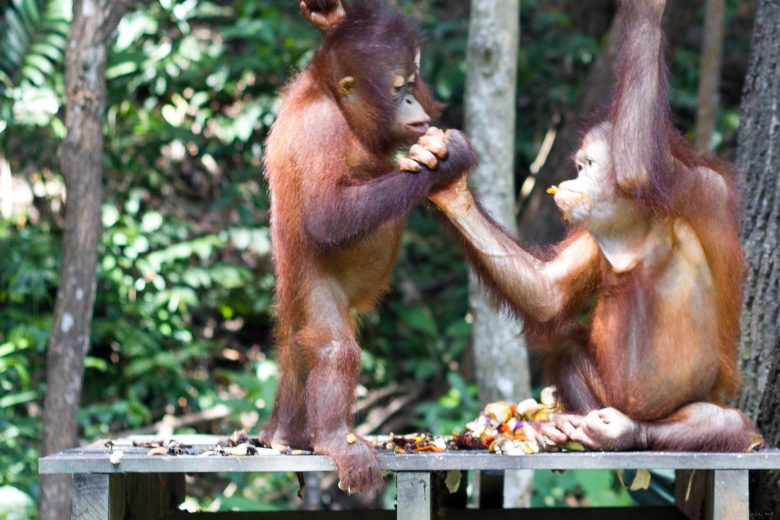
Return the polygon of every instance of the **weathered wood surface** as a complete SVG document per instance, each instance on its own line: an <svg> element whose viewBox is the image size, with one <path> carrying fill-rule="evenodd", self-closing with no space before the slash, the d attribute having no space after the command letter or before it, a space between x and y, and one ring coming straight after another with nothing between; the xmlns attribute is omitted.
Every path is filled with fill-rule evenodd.
<svg viewBox="0 0 780 520"><path fill-rule="evenodd" d="M672 507L625 508L621 507L609 507L607 508L564 508L479 510L443 510L436 513L436 520L519 520L533 518L533 520L667 520L688 520L688 518ZM160 520L332 520L396 520L396 512L391 510L341 511L293 512L255 512L197 513L193 514L182 512L165 516Z"/></svg>
<svg viewBox="0 0 780 520"><path fill-rule="evenodd" d="M407 520L430 520L432 512L431 477L430 473L424 472L405 472L397 474L397 518Z"/></svg>
<svg viewBox="0 0 780 520"><path fill-rule="evenodd" d="M71 520L147 520L156 519L178 511L178 506L185 498L185 483L183 474L144 474L75 474L74 479L71 514Z"/></svg>
<svg viewBox="0 0 780 520"><path fill-rule="evenodd" d="M750 518L749 503L748 470L700 470L698 471L676 471L675 502L680 511L684 512L687 518L694 519L730 520L735 519L746 519Z"/></svg>
<svg viewBox="0 0 780 520"><path fill-rule="evenodd" d="M114 478L107 475L93 475L79 474L74 477L72 491L73 489L72 510L71 515L74 520L116 520L121 519L120 512L124 512L124 503L112 503L112 497L110 491L110 479ZM115 492L113 497L123 497L123 490Z"/></svg>
<svg viewBox="0 0 780 520"><path fill-rule="evenodd" d="M475 451L456 451L440 453L395 454L379 451L378 458L380 467L387 471L409 471L555 469L732 469L780 469L780 450L765 450L751 453L616 452L548 453L520 456L499 455ZM287 455L268 449L258 449L258 454L250 456L207 456L199 455L215 446L221 436L174 436L179 443L192 445L192 455L166 456L147 455L148 449L132 446L132 440L149 441L151 437L138 437L114 441L114 452L121 450L123 455L118 465L110 462L110 450L95 443L91 447L69 450L39 459L40 474L75 473L163 473L335 471L335 465L329 457L309 454Z"/></svg>
<svg viewBox="0 0 780 520"><path fill-rule="evenodd" d="M711 496L712 502L711 517L715 520L750 519L749 502L749 479L747 471L724 470L713 472L713 484Z"/></svg>

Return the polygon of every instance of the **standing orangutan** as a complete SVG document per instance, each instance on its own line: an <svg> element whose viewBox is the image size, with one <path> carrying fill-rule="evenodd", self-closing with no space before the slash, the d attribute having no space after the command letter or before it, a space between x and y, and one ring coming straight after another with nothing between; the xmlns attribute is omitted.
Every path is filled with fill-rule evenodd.
<svg viewBox="0 0 780 520"><path fill-rule="evenodd" d="M761 440L744 413L719 403L737 391L736 349L743 270L733 190L716 165L698 156L674 129L671 122L661 23L666 0L623 0L619 2L623 33L616 73L616 90L608 118L588 131L575 157L578 177L552 189L558 206L576 230L546 260L530 255L483 213L469 192L464 177L429 198L445 213L461 238L478 274L497 299L516 310L545 354L545 371L555 384L565 412L541 432L544 442L576 441L592 449L747 450ZM593 303L587 321L576 320Z"/></svg>
<svg viewBox="0 0 780 520"><path fill-rule="evenodd" d="M382 476L370 446L352 433L351 409L359 373L360 349L355 336L357 316L370 311L386 288L398 252L404 216L414 206L477 162L463 134L429 128L430 116L440 109L418 75L418 33L413 23L383 3L354 1L343 19L324 23L325 37L310 65L285 88L280 112L266 144L265 167L271 193L271 230L277 281L276 294L277 339L282 374L270 422L261 433L261 440L277 449L303 448L334 457L343 489L353 492L375 492L381 488ZM394 152L417 141L408 154L394 164Z"/></svg>

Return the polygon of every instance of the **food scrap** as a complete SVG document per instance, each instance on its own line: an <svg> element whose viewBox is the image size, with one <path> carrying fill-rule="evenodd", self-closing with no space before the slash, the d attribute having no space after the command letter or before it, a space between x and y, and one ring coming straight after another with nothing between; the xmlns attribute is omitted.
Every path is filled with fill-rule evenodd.
<svg viewBox="0 0 780 520"><path fill-rule="evenodd" d="M236 430L229 438L220 440L210 455L233 456L241 457L251 455L256 455L258 452L257 448L260 444L258 438L250 438L245 430Z"/></svg>
<svg viewBox="0 0 780 520"><path fill-rule="evenodd" d="M390 451L399 454L426 452L442 452L456 448L453 437L435 435L424 433L414 433L400 436L392 434L383 442L375 442L374 447Z"/></svg>
<svg viewBox="0 0 780 520"><path fill-rule="evenodd" d="M179 455L186 455L191 454L192 446L184 444L172 439L166 441L162 440L138 441L133 441L133 446L135 447L148 448L147 455L153 456L166 455L174 456Z"/></svg>
<svg viewBox="0 0 780 520"><path fill-rule="evenodd" d="M551 421L553 414L559 410L554 387L549 387L542 390L539 401L529 398L516 404L500 401L488 403L475 419L465 424L463 431L447 435L435 435L428 433L415 433L403 435L394 434L365 438L373 447L380 450L397 454L434 453L464 450L481 450L499 454L520 455L532 454L552 450L583 451L582 445L572 442L562 445L556 445L539 439L538 431L541 424ZM195 448L191 445L183 444L173 439L161 440L133 441L133 447L146 449L146 456L164 456L193 455L205 457L214 456L227 456L240 457L258 455L262 452L275 452L264 447L257 437L250 437L244 430L237 430L229 437L218 440L215 445L204 448ZM345 441L349 446L358 443L358 437L354 432L345 434ZM289 449L285 452L290 455L311 455L311 450ZM112 464L119 464L124 453L114 449L111 458ZM112 450L114 444L107 440L105 446Z"/></svg>
<svg viewBox="0 0 780 520"><path fill-rule="evenodd" d="M116 465L120 464L124 454L122 450L115 450L117 451L112 451L110 455L109 460L112 465Z"/></svg>
<svg viewBox="0 0 780 520"><path fill-rule="evenodd" d="M550 194L551 195L555 195L559 190L560 189L556 186L554 185L547 188L546 193Z"/></svg>
<svg viewBox="0 0 780 520"><path fill-rule="evenodd" d="M547 387L541 392L540 403L531 397L515 405L501 401L488 404L477 418L465 425L465 430L458 438L458 446L462 449L486 449L491 452L516 455L537 453L546 447L538 444L536 433L539 423L550 421L552 415L558 408L554 387Z"/></svg>
<svg viewBox="0 0 780 520"><path fill-rule="evenodd" d="M541 423L550 421L558 406L554 387L548 387L541 391L540 402L532 398L522 401L516 405L501 401L488 403L476 419L466 424L463 432L457 432L449 436L438 436L422 433L397 436L391 434L386 441L375 443L375 447L399 454L425 452L441 452L447 450L485 450L495 453L515 455L531 454L550 449L562 449L572 451L580 451L584 449L580 444L571 442L561 446L553 445L540 445L537 439L537 431Z"/></svg>

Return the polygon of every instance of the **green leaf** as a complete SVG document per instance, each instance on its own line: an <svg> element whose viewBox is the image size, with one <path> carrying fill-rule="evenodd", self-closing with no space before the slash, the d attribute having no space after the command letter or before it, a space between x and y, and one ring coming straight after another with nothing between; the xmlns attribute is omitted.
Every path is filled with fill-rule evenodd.
<svg viewBox="0 0 780 520"><path fill-rule="evenodd" d="M0 399L0 408L6 408L27 402L35 400L37 397L37 393L34 391L19 392L21 393L7 395L1 398Z"/></svg>
<svg viewBox="0 0 780 520"><path fill-rule="evenodd" d="M421 305L417 305L409 308L402 307L399 313L401 319L405 325L414 330L432 337L438 336L435 320L429 308Z"/></svg>
<svg viewBox="0 0 780 520"><path fill-rule="evenodd" d="M57 0L15 0L11 5L5 8L3 21L0 25L0 66L7 77L16 85L27 83L40 86L45 85L54 86L61 75L63 58L70 13L70 2Z"/></svg>

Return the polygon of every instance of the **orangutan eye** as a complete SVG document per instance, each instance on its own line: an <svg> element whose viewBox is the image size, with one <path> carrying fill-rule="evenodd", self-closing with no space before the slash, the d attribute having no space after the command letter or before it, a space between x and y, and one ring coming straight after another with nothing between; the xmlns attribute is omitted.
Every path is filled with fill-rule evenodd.
<svg viewBox="0 0 780 520"><path fill-rule="evenodd" d="M403 90L406 85L406 81L404 77L400 75L396 75L393 79L391 90L391 95L395 98L399 97Z"/></svg>

